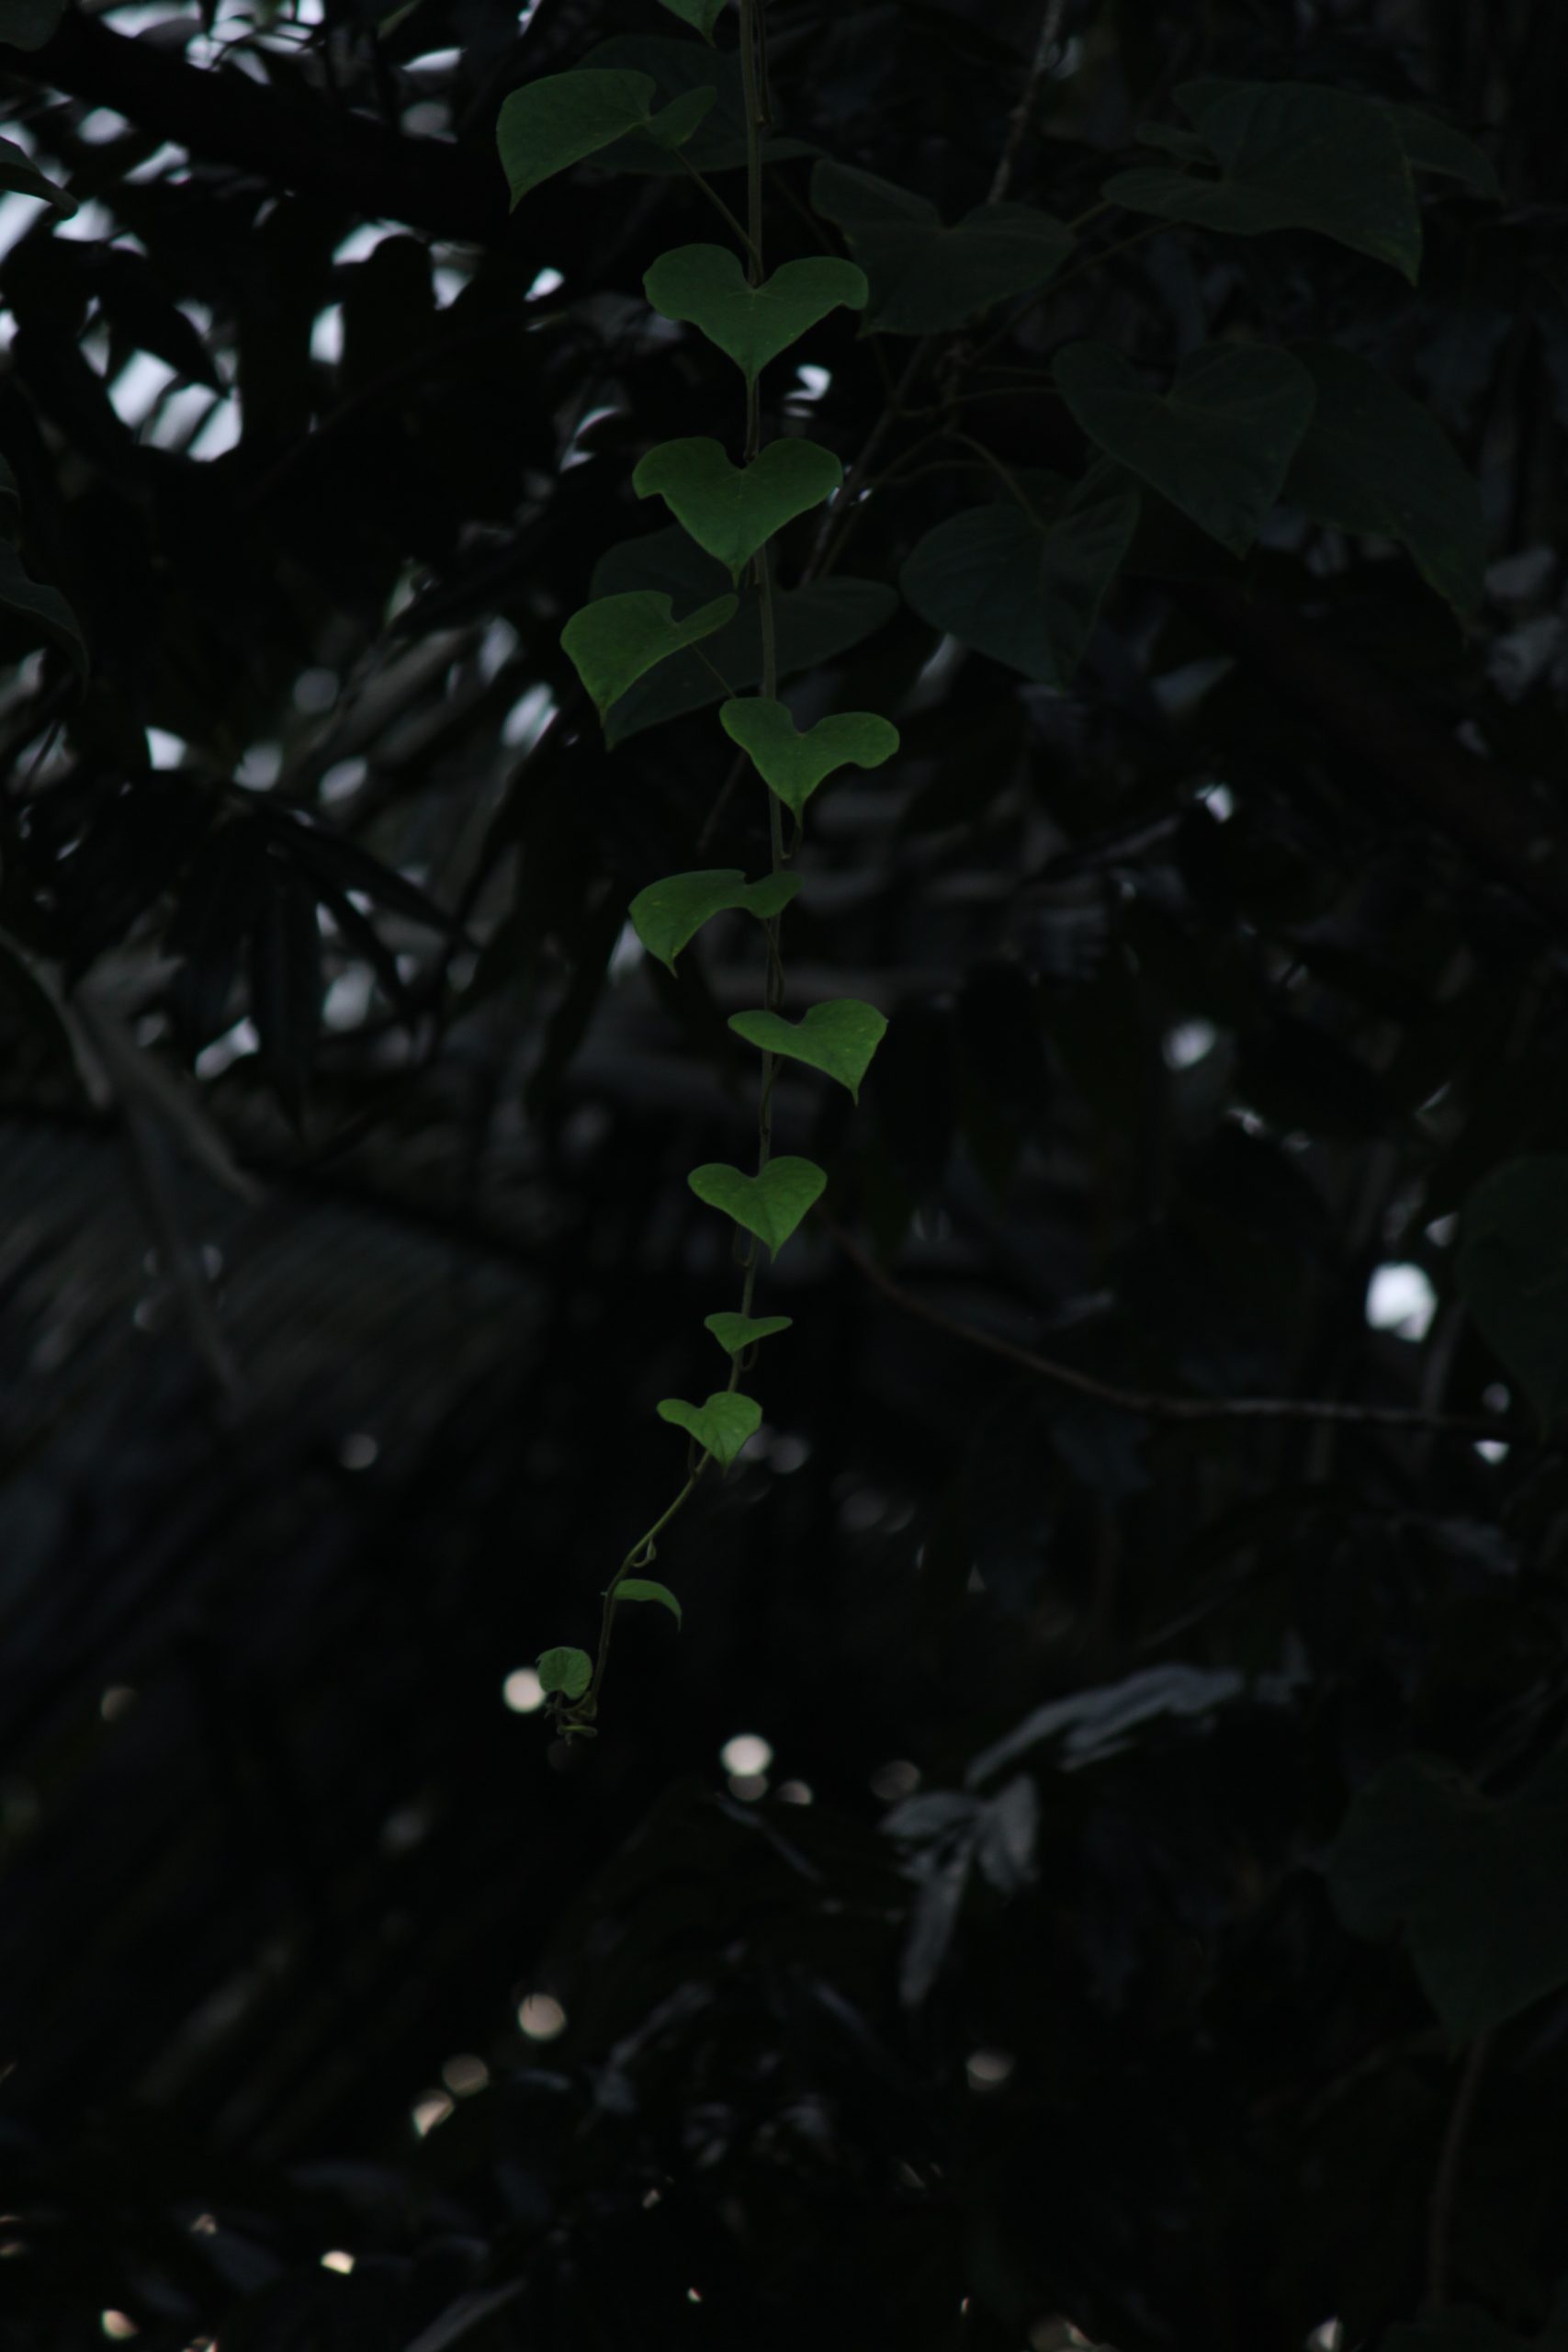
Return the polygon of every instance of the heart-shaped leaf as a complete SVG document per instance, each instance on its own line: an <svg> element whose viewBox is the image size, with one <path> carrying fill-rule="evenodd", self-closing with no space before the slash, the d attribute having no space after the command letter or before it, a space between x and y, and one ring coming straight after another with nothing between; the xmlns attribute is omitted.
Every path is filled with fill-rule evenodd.
<svg viewBox="0 0 1568 2352"><path fill-rule="evenodd" d="M1427 406L1404 392L1383 371L1352 351L1329 343L1311 342L1292 346L1316 386L1316 409L1284 483L1283 497L1310 515L1343 530L1387 535L1405 547L1424 577L1462 616L1473 611L1483 594L1487 538L1478 487Z"/></svg>
<svg viewBox="0 0 1568 2352"><path fill-rule="evenodd" d="M812 1006L797 1024L768 1011L743 1012L729 1018L728 1027L761 1050L801 1061L834 1078L858 1101L860 1084L888 1024L884 1015L871 1005L853 1000L834 1000Z"/></svg>
<svg viewBox="0 0 1568 2352"><path fill-rule="evenodd" d="M784 1156L770 1160L756 1178L723 1163L705 1163L690 1172L687 1182L697 1197L728 1216L738 1224L761 1239L775 1257L827 1186L826 1171L804 1158Z"/></svg>
<svg viewBox="0 0 1568 2352"><path fill-rule="evenodd" d="M1099 447L1167 497L1203 530L1238 555L1250 547L1280 492L1316 404L1313 379L1300 362L1280 350L1247 345L1211 345L1184 360L1168 396L1149 390L1125 356L1108 345L1082 341L1066 346L1053 362L1053 375L1076 422Z"/></svg>
<svg viewBox="0 0 1568 2352"><path fill-rule="evenodd" d="M1568 1416L1568 1154L1539 1154L1517 1159L1493 1170L1473 1188L1462 1205L1457 1284L1485 1340L1529 1396L1544 1430L1556 1430Z"/></svg>
<svg viewBox="0 0 1568 2352"><path fill-rule="evenodd" d="M908 603L932 627L1040 683L1061 689L1070 682L1138 523L1140 495L1126 481L1106 483L1104 468L1100 468L1039 522L1009 497L951 517L932 529L915 547L901 571L899 585Z"/></svg>
<svg viewBox="0 0 1568 2352"><path fill-rule="evenodd" d="M710 86L689 90L655 113L656 85L651 75L626 70L580 67L565 74L542 77L513 92L501 107L497 126L498 151L511 190L513 209L536 186L632 132L639 132L663 149L674 149L689 140L714 104L716 94Z"/></svg>
<svg viewBox="0 0 1568 2352"><path fill-rule="evenodd" d="M570 1702L581 1697L592 1681L592 1661L585 1651L572 1646L558 1646L546 1651L537 1658L536 1667L541 1686L547 1695L559 1694Z"/></svg>
<svg viewBox="0 0 1568 2352"><path fill-rule="evenodd" d="M789 709L777 699L757 697L727 701L719 715L727 734L747 752L762 779L798 819L807 802L827 775L847 763L871 769L883 763L899 748L899 732L886 719L870 713L844 713L827 717L804 732L798 731Z"/></svg>
<svg viewBox="0 0 1568 2352"><path fill-rule="evenodd" d="M674 1615L679 1629L682 1622L682 1605L668 1587L656 1580L629 1577L621 1580L615 1588L615 1601L650 1601L661 1604Z"/></svg>
<svg viewBox="0 0 1568 2352"><path fill-rule="evenodd" d="M786 262L759 287L750 287L733 250L702 243L682 247L661 255L645 275L644 287L649 304L665 317L693 324L739 368L750 386L765 365L838 306L863 310L869 296L864 274L852 263L833 257L817 257Z"/></svg>
<svg viewBox="0 0 1568 2352"><path fill-rule="evenodd" d="M671 13L697 30L705 40L711 42L714 26L728 4L728 0L660 0L660 4Z"/></svg>
<svg viewBox="0 0 1568 2352"><path fill-rule="evenodd" d="M560 641L604 719L609 707L646 673L678 651L719 630L733 618L739 606L735 595L723 595L677 622L673 617L671 597L653 591L637 591L596 599L571 616L561 632Z"/></svg>
<svg viewBox="0 0 1568 2352"><path fill-rule="evenodd" d="M662 1399L656 1408L660 1419L683 1429L722 1465L728 1468L760 1426L762 1413L757 1401L737 1391L712 1393L701 1408L679 1399Z"/></svg>
<svg viewBox="0 0 1568 2352"><path fill-rule="evenodd" d="M1064 224L1033 207L1006 201L981 206L949 228L928 199L860 171L823 159L815 167L810 187L813 209L838 224L869 280L870 297L864 330L917 335L957 326L981 309L1046 284L1074 248L1073 234Z"/></svg>
<svg viewBox="0 0 1568 2352"><path fill-rule="evenodd" d="M1415 283L1421 254L1421 223L1402 132L1379 103L1348 91L1299 84L1264 84L1215 79L1179 85L1174 95L1219 165L1219 177L1158 166L1116 174L1101 189L1106 200L1137 211L1244 236L1288 229L1311 230L1391 264ZM1447 169L1455 169L1451 151L1445 149Z"/></svg>
<svg viewBox="0 0 1568 2352"><path fill-rule="evenodd" d="M728 567L733 579L767 539L795 516L826 500L842 483L842 465L829 450L805 440L775 440L747 466L733 467L719 442L705 435L662 443L647 453L635 469L631 482L637 496L661 495L684 530L706 552Z"/></svg>
<svg viewBox="0 0 1568 2352"><path fill-rule="evenodd" d="M677 955L713 915L725 910L743 910L764 922L777 915L799 891L799 877L785 874L767 875L755 883L748 883L740 868L697 871L668 877L647 887L635 897L627 912L643 947L673 972Z"/></svg>
<svg viewBox="0 0 1568 2352"><path fill-rule="evenodd" d="M792 1318L784 1317L752 1317L733 1312L721 1312L705 1317L705 1328L710 1331L727 1354L735 1355L765 1338L792 1328Z"/></svg>
<svg viewBox="0 0 1568 2352"><path fill-rule="evenodd" d="M1352 1934L1379 1939L1402 1927L1424 1988L1455 2044L1463 2044L1568 1983L1568 1750L1559 1748L1515 1795L1496 1803L1481 1796L1456 1769L1434 1757L1405 1756L1381 1770L1357 1795L1331 1855L1327 1880L1336 1909Z"/></svg>
<svg viewBox="0 0 1568 2352"><path fill-rule="evenodd" d="M832 662L892 616L898 605L897 590L886 583L837 576L794 590L774 588L773 598L777 675L781 679ZM637 539L615 544L601 557L592 574L592 591L598 595L645 589L671 593L681 610L728 587L728 573L692 541L679 525L670 524ZM635 685L609 712L604 733L611 747L671 717L719 702L725 693L700 652L687 650ZM736 692L760 684L764 673L758 594L744 584L736 617L702 650Z"/></svg>

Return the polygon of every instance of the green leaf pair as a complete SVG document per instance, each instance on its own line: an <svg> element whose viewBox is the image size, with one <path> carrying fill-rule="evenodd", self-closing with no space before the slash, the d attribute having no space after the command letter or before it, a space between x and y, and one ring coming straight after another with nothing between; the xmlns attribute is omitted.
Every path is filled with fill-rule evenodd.
<svg viewBox="0 0 1568 2352"><path fill-rule="evenodd" d="M729 1466L761 1423L761 1407L756 1400L733 1390L711 1394L701 1408L679 1399L662 1399L656 1408L659 1417L668 1423L683 1429L723 1467Z"/></svg>
<svg viewBox="0 0 1568 2352"><path fill-rule="evenodd" d="M826 1171L808 1159L785 1155L770 1160L755 1178L724 1163L705 1163L690 1172L687 1182L696 1196L763 1241L774 1259L826 1188Z"/></svg>
<svg viewBox="0 0 1568 2352"><path fill-rule="evenodd" d="M712 244L692 244L661 254L645 275L644 287L649 304L664 317L693 324L739 368L749 387L754 384L762 368L837 306L863 309L868 298L867 279L855 265L833 257L813 257L785 263L760 286L750 287L733 251Z"/></svg>
<svg viewBox="0 0 1568 2352"><path fill-rule="evenodd" d="M740 869L712 869L670 876L647 887L631 900L628 916L645 949L673 972L676 957L704 923L720 911L743 910L764 922L773 919L794 899L801 886L797 876L772 874L749 884Z"/></svg>
<svg viewBox="0 0 1568 2352"><path fill-rule="evenodd" d="M837 1080L858 1103L860 1084L888 1024L884 1015L871 1005L853 1000L835 1000L813 1005L797 1024L768 1011L743 1012L730 1017L728 1028L764 1052L800 1061Z"/></svg>
<svg viewBox="0 0 1568 2352"><path fill-rule="evenodd" d="M635 469L631 482L637 496L661 495L681 525L700 548L728 567L733 580L769 538L795 516L828 499L842 482L842 464L829 450L805 440L773 441L748 465L733 467L719 442L708 436L694 436L664 443L649 451Z"/></svg>
<svg viewBox="0 0 1568 2352"><path fill-rule="evenodd" d="M776 699L757 697L727 701L719 716L726 731L747 753L768 787L799 818L809 797L828 775L845 763L869 769L883 764L898 749L899 734L890 722L872 713L847 713L829 716L804 731L798 730L787 707Z"/></svg>

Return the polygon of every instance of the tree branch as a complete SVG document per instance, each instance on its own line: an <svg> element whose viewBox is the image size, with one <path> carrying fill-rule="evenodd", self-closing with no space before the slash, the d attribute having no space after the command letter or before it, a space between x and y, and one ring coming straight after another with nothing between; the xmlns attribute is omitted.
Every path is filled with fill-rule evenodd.
<svg viewBox="0 0 1568 2352"><path fill-rule="evenodd" d="M1111 1408L1156 1421L1190 1423L1210 1420L1303 1420L1417 1430L1441 1430L1470 1439L1529 1444L1529 1435L1501 1418L1447 1415L1420 1409L1295 1398L1192 1397L1129 1389L1040 1354L950 1316L908 1291L885 1272L835 1220L818 1207L815 1213L820 1225L857 1270L878 1290L903 1311L960 1340L998 1356L1045 1380Z"/></svg>

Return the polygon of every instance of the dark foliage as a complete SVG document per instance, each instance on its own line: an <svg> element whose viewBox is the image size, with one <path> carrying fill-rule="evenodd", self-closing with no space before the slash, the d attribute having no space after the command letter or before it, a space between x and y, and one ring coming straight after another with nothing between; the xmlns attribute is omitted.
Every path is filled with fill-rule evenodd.
<svg viewBox="0 0 1568 2352"><path fill-rule="evenodd" d="M1568 1696L1567 829L1562 815L1568 14L1525 0L1070 0L1008 193L1076 226L1080 254L1044 299L1009 295L962 331L863 335L840 309L765 379L764 400L876 483L794 614L803 708L889 711L903 748L815 802L790 949L795 992L866 997L891 1017L858 1113L801 1072L779 1081L779 1139L830 1170L827 1203L769 1279L764 1431L663 1550L686 1615L628 1611L596 1741L553 1743L523 1670L547 1642L590 1640L604 1579L680 1470L655 1402L716 1374L700 1316L734 1303L729 1263L684 1171L745 1145L753 1073L725 1017L755 1000L756 933L727 917L665 973L626 931L631 895L679 869L767 861L700 667L653 673L604 742L558 639L591 592L707 571L627 487L650 443L733 427L736 378L695 334L649 323L643 271L717 219L682 172L575 170L508 213L494 124L506 94L614 40L691 41L650 0L417 0L404 8L2 5L0 480L0 2284L8 2344L264 2352L1117 2346L1121 2352L1506 2352L1568 2342L1568 1812L1559 1746ZM838 164L923 194L951 223L986 201L1042 29L1038 6L964 0L774 0L770 260L874 242ZM1469 142L1419 177L1420 271L1297 223L1256 233L1098 205L1115 174L1217 175L1175 92L1207 75L1386 102ZM1263 525L1207 535L1108 446L1114 361L1147 394L1209 345L1297 356L1324 415L1389 401L1354 498L1304 450ZM1111 595L1035 616L1029 540L1091 480L1127 519ZM1225 1410L1266 1397L1331 1403L1339 1416ZM720 103L708 161L738 188ZM798 584L816 524L782 542Z"/></svg>

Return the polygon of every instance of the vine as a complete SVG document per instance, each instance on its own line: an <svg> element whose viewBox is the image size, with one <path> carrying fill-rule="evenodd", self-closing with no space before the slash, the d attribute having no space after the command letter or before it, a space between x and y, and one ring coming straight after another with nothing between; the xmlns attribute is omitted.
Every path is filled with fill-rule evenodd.
<svg viewBox="0 0 1568 2352"><path fill-rule="evenodd" d="M661 501L691 548L728 576L728 591L693 604L689 567L672 566L670 589L639 584L592 596L560 635L608 741L719 695L718 723L738 753L698 837L699 854L730 794L750 771L767 797L769 869L708 868L672 875L638 892L627 911L646 952L670 967L707 921L739 911L761 929L764 1001L728 1023L760 1056L755 1170L707 1162L687 1177L695 1198L729 1221L741 1280L738 1308L705 1317L729 1374L701 1404L666 1397L656 1410L689 1438L685 1482L623 1557L604 1591L597 1649L549 1648L538 1665L557 1724L570 1737L593 1732L619 1608L648 1600L682 1618L677 1595L649 1576L661 1539L711 1468L724 1475L761 1426L761 1406L739 1383L789 1317L755 1313L763 1250L774 1261L826 1190L823 1169L773 1148L773 1101L781 1062L800 1063L857 1093L887 1023L871 1004L833 999L786 1019L783 930L811 797L838 770L882 766L900 742L886 717L837 712L801 731L781 694L781 605L812 599L838 653L887 618L898 597L881 582L848 582L835 570L869 497L942 473L978 475L990 498L950 512L916 539L897 574L901 598L930 628L1047 688L1065 689L1145 526L1247 558L1280 502L1312 521L1393 538L1462 619L1480 598L1484 535L1476 487L1428 413L1369 361L1340 345L1222 338L1187 352L1163 391L1107 343L1069 340L1039 368L1008 371L1033 397L1040 451L1072 472L1021 463L958 423L961 407L998 396L969 382L1042 300L1162 231L1247 237L1285 229L1327 237L1415 284L1423 249L1415 174L1434 174L1484 199L1497 192L1488 162L1463 135L1418 109L1323 86L1214 79L1180 84L1173 95L1189 126L1141 125L1136 137L1160 159L1112 173L1096 200L1066 220L1009 196L1059 42L1062 7L1050 0L986 201L951 223L924 198L820 153L811 168L809 220L828 222L847 249L766 266L762 175L771 123L764 0L738 0L738 51L715 42L728 0L660 0L708 50L630 37L608 42L575 70L526 84L502 107L497 141L514 201L573 164L686 175L735 242L686 243L659 255L642 281L652 311L694 329L738 369L744 393L730 451L710 435L667 440L645 451L630 478L637 497ZM763 371L839 308L861 314L861 334L909 340L901 368L878 356L887 401L848 473L833 450L795 435L763 436ZM1156 1419L1197 1419L1217 1412L1461 1429L1460 1419L1293 1399L1180 1399L1091 1381L1004 1343L1030 1369ZM811 545L790 589L774 577L782 534L815 513ZM840 1237L864 1272L910 1310L992 1345L909 1298ZM708 175L745 168L744 223ZM1137 225L1084 251L1082 234L1118 211ZM661 700L654 673L685 658L686 686Z"/></svg>

